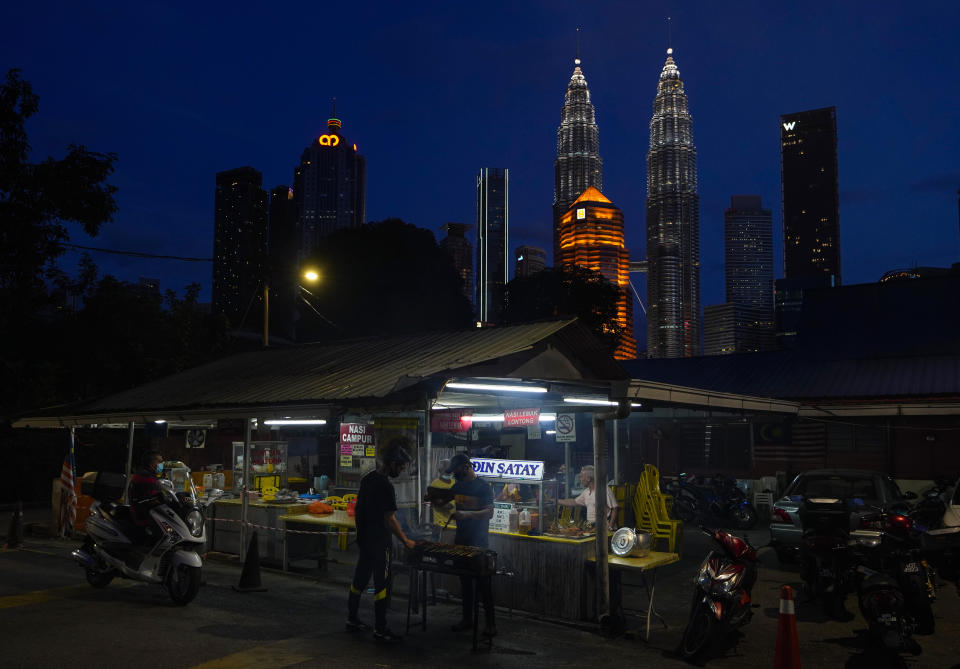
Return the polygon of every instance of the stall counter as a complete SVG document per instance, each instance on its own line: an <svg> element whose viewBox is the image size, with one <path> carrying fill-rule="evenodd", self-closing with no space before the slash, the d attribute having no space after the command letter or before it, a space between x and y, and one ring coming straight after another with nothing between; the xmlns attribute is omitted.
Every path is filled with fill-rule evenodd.
<svg viewBox="0 0 960 669"><path fill-rule="evenodd" d="M301 513L307 508L307 502L267 502L260 500L249 500L247 521L256 527L249 528L258 532L258 547L260 559L266 562L272 562L279 566L283 564L283 534L281 530L280 516ZM218 499L214 506L213 550L226 553L241 555L240 536L240 522L242 499Z"/></svg>

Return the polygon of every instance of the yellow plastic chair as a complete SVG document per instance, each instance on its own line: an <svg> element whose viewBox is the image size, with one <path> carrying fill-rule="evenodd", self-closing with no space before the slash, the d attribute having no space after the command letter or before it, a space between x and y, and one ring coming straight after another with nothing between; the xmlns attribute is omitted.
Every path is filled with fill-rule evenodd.
<svg viewBox="0 0 960 669"><path fill-rule="evenodd" d="M649 485L649 476L645 475L640 478L633 501L634 511L638 528L651 533L655 539L666 539L668 543L668 551L679 553L681 548L681 534L682 524L679 520L670 519L666 512L663 496L656 492L652 491Z"/></svg>
<svg viewBox="0 0 960 669"><path fill-rule="evenodd" d="M342 501L346 502L355 501L356 501L357 497L357 494L353 493L349 493L342 496Z"/></svg>
<svg viewBox="0 0 960 669"><path fill-rule="evenodd" d="M349 495L342 496L328 496L324 501L332 506L336 510L346 510L348 500L344 499ZM340 551L345 551L347 549L348 539L348 534L349 530L345 528L338 528L337 544ZM355 498L355 494L351 495Z"/></svg>

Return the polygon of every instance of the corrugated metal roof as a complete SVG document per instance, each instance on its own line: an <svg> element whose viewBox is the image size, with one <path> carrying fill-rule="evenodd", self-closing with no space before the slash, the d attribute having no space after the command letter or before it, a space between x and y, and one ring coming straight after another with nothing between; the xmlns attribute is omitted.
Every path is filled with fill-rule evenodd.
<svg viewBox="0 0 960 669"><path fill-rule="evenodd" d="M583 326L576 319L450 332L432 332L411 336L384 338L373 337L339 342L313 344L251 352L228 357L101 399L56 411L59 416L102 416L128 413L156 414L179 410L192 412L244 407L322 406L366 399L384 398L429 378L532 349L547 338L565 344L590 363L599 378L625 378L625 373L608 354L603 354ZM43 416L17 420L17 425L38 424Z"/></svg>

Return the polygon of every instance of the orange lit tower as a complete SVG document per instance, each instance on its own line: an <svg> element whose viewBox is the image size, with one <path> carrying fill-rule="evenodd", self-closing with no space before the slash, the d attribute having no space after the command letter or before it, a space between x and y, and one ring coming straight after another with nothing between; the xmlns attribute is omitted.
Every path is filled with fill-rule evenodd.
<svg viewBox="0 0 960 669"><path fill-rule="evenodd" d="M623 212L596 188L591 185L570 205L560 218L558 233L561 264L576 265L599 272L621 291L617 307L617 321L625 332L614 354L616 359L624 360L637 358L637 345L633 332L633 320L632 303L629 297L629 252L625 245Z"/></svg>

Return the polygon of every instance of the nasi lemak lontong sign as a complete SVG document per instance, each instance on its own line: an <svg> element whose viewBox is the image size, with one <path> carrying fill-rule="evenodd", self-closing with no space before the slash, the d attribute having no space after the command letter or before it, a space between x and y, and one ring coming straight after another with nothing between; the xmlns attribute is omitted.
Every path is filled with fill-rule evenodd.
<svg viewBox="0 0 960 669"><path fill-rule="evenodd" d="M539 481L543 479L544 461L528 461L493 459L472 458L472 462L475 473L480 477Z"/></svg>

